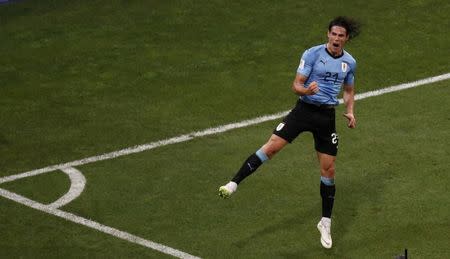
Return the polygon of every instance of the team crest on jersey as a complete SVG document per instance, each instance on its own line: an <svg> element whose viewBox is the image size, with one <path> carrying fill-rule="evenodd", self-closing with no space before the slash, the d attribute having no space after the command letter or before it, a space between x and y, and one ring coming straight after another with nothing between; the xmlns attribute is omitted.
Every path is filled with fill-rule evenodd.
<svg viewBox="0 0 450 259"><path fill-rule="evenodd" d="M285 123L282 122L277 126L276 130L279 131L284 127Z"/></svg>
<svg viewBox="0 0 450 259"><path fill-rule="evenodd" d="M347 72L348 66L348 64L344 62L342 62L341 65L342 72Z"/></svg>

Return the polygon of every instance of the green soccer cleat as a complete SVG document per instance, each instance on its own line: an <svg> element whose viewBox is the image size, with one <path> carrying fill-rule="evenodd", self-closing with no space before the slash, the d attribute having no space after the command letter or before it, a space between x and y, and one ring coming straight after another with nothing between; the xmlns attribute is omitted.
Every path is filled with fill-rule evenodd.
<svg viewBox="0 0 450 259"><path fill-rule="evenodd" d="M219 196L223 198L227 198L231 197L231 196L237 189L237 184L233 182L230 182L225 185L220 187L219 190Z"/></svg>

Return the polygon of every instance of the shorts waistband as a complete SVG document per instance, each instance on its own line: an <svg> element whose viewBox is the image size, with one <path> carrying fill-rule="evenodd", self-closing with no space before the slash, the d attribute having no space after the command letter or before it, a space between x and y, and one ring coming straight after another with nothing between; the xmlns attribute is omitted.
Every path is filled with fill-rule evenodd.
<svg viewBox="0 0 450 259"><path fill-rule="evenodd" d="M308 103L300 99L299 100L299 104L313 109L322 110L334 110L335 106L336 105L326 104L314 104Z"/></svg>

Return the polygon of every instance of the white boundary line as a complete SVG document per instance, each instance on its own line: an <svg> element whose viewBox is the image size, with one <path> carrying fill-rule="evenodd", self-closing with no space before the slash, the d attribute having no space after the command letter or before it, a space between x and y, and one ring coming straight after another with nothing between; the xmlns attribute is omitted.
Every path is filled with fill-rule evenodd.
<svg viewBox="0 0 450 259"><path fill-rule="evenodd" d="M61 164L49 166L47 167L18 174L0 178L0 184L28 177L63 169L69 167L73 167L95 162L112 159L117 157L137 153L148 150L164 146L188 141L192 139L209 135L217 134L234 129L245 127L263 122L277 119L287 114L287 112L281 112L276 114L263 116L257 118L221 126L191 133L171 138L149 143L127 148L121 150L108 153L83 159Z"/></svg>
<svg viewBox="0 0 450 259"><path fill-rule="evenodd" d="M200 137L222 133L231 130L246 127L268 121L278 119L285 116L290 111L285 111L270 115L266 115L252 119L220 126L190 133L174 137L145 144L135 146L112 152L86 158L70 162L54 165L39 169L0 178L0 184L23 178L32 176L63 169L64 168L73 167L95 162L112 159L118 157L141 152L172 144L184 142ZM355 95L355 100L360 100L371 97L415 87L432 83L445 80L450 79L450 73L446 73L435 77L431 77L416 81L393 86L373 91L371 91ZM340 103L342 103L343 99L339 99Z"/></svg>
<svg viewBox="0 0 450 259"><path fill-rule="evenodd" d="M189 254L172 248L158 243L147 240L137 236L131 234L99 223L76 215L71 213L66 212L34 201L17 194L0 188L0 195L6 198L24 205L35 209L73 222L82 225L86 226L99 231L130 242L144 246L178 258L194 259L198 259L200 258Z"/></svg>
<svg viewBox="0 0 450 259"><path fill-rule="evenodd" d="M61 169L65 174L69 176L70 182L70 188L68 192L56 201L46 206L56 209L61 207L69 203L75 199L80 196L84 189L86 184L86 180L82 172L74 168L70 167L68 168Z"/></svg>

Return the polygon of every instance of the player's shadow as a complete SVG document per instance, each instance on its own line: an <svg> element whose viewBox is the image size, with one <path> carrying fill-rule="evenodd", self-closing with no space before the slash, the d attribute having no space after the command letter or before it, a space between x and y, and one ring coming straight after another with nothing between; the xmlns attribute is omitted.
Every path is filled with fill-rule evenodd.
<svg viewBox="0 0 450 259"><path fill-rule="evenodd" d="M352 180L339 185L337 193L341 197L336 204L336 207L341 207L335 210L334 216L339 219L337 226L337 231L340 235L336 238L340 240L339 236L344 237L347 235L354 222L359 216L359 207L364 204L381 204L380 197L383 192L387 181L394 179L395 175L389 171L380 171L375 173L371 172L364 172L363 168L356 174L361 176L359 177L353 177ZM381 213L381 210L374 209L374 213ZM345 204L340 204L339 200L345 201ZM368 215L361 215L365 217Z"/></svg>
<svg viewBox="0 0 450 259"><path fill-rule="evenodd" d="M6 146L10 143L9 142L1 132L0 133L0 147L2 146Z"/></svg>
<svg viewBox="0 0 450 259"><path fill-rule="evenodd" d="M320 212L320 203L317 203L309 209L300 214L299 213L295 213L285 219L274 224L269 224L259 230L244 238L233 243L236 247L240 248L244 248L250 243L257 239L262 240L265 236L278 235L281 231L281 233L286 231L297 230L301 233L303 228L310 228L309 224L311 223L310 215Z"/></svg>
<svg viewBox="0 0 450 259"><path fill-rule="evenodd" d="M249 236L237 241L233 243L233 245L239 248L243 248L256 239L264 238L264 237L268 235L272 235L276 232L277 232L281 231L289 226L289 224L291 228L293 226L290 224L297 224L298 218L296 217L293 217L286 219L283 221L276 224L266 226L266 227L260 230L255 232Z"/></svg>
<svg viewBox="0 0 450 259"><path fill-rule="evenodd" d="M9 142L1 132L0 133L0 146L5 146L9 144Z"/></svg>
<svg viewBox="0 0 450 259"><path fill-rule="evenodd" d="M358 212L360 206L368 203L373 204L378 204L382 192L385 186L386 182L394 178L391 172L385 171L370 174L365 173L363 168L360 172L352 172L362 177L355 177L350 181L337 185L337 194L339 197L335 202L335 206L333 216L335 224L333 226L333 242L335 246L339 245L340 241L345 239L356 219L361 216ZM281 221L274 224L268 225L244 238L233 243L237 248L243 248L253 241L263 239L268 236L278 235L285 231L289 231L293 229L301 233L316 231L315 222L316 218L310 219L311 215L319 213L321 204L319 196L318 202L309 209L301 213L297 213ZM315 255L317 252L317 247L310 247L312 248L301 249L294 251L279 250L279 254L284 258L292 258L307 257L307 255ZM325 254L335 255L332 249L324 251ZM317 230L317 238L318 241L319 234ZM321 216L318 215L317 220Z"/></svg>

